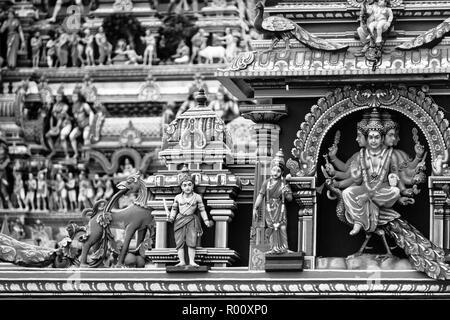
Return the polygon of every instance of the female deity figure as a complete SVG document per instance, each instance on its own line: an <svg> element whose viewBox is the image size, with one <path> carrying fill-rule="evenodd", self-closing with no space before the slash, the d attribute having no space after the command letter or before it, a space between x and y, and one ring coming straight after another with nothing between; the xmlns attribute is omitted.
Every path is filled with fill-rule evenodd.
<svg viewBox="0 0 450 320"><path fill-rule="evenodd" d="M19 49L19 45L21 44L22 51L25 47L25 40L21 25L19 20L16 15L15 11L11 8L8 12L8 17L1 27L0 30L1 33L5 32L5 30L8 30L7 43L7 64L9 68L15 68L17 64L17 57Z"/></svg>
<svg viewBox="0 0 450 320"><path fill-rule="evenodd" d="M269 239L270 250L266 253L273 254L280 254L289 252L286 227L287 227L287 221L285 201L292 201L293 198L291 189L282 176L285 168L284 155L281 149L280 149L272 160L271 163L271 176L263 182L254 206L253 213L254 219L256 219L260 207L264 200L266 205L265 216L265 220L267 228L266 233Z"/></svg>
<svg viewBox="0 0 450 320"><path fill-rule="evenodd" d="M203 232L198 211L206 226L211 227L214 225L213 221L209 220L202 199L200 195L194 192L194 178L185 171L181 176L180 183L182 192L175 197L171 212L168 217L168 222L174 222L174 229L177 253L178 253L179 262L176 266L186 266L184 248L185 244L188 248L189 266L199 267L194 261L195 257L195 251L199 237L203 234Z"/></svg>

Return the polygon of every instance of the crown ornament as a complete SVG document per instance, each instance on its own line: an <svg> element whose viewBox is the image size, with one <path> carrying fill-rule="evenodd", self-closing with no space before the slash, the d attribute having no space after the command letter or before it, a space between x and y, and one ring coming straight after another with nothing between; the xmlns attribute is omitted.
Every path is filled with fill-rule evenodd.
<svg viewBox="0 0 450 320"><path fill-rule="evenodd" d="M271 161L271 168L277 166L282 170L284 171L285 167L284 153L283 152L281 148L280 148L278 152L276 153L274 157Z"/></svg>

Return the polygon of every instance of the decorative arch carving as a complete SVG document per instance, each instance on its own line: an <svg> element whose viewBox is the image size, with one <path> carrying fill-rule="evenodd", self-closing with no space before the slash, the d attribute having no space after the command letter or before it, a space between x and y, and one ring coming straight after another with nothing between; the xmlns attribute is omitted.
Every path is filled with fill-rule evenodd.
<svg viewBox="0 0 450 320"><path fill-rule="evenodd" d="M119 162L120 158L126 156L131 158L134 162L134 168L140 168L141 166L142 159L138 151L134 149L130 148L125 148L116 151L112 154L111 159L111 163L104 154L98 151L90 151L88 157L90 159L92 159L100 164L105 173L110 175L116 173L119 167Z"/></svg>
<svg viewBox="0 0 450 320"><path fill-rule="evenodd" d="M360 89L348 86L334 90L318 100L317 104L312 106L310 112L305 116L305 120L300 126L291 154L298 159L299 164L290 159L287 164L293 176L313 176L316 171L316 164L319 158L320 147L326 134L338 121L352 113L357 111L376 107L394 110L403 114L413 121L423 133L429 146L432 163L439 157L447 158L447 150L450 145L450 133L449 122L440 108L424 90L400 85L396 87L372 89Z"/></svg>

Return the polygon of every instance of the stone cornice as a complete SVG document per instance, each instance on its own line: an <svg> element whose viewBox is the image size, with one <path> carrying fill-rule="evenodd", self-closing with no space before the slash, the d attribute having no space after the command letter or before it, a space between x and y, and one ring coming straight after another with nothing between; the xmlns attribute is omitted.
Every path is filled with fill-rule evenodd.
<svg viewBox="0 0 450 320"><path fill-rule="evenodd" d="M222 64L213 64L191 65L186 64L181 67L178 65L168 65L144 66L140 65L136 66L101 66L78 68L40 68L36 69L30 68L22 68L15 70L2 70L1 77L4 82L19 81L35 75L39 78L44 74L49 83L70 82L82 82L85 74L89 74L93 77L95 82L118 81L116 82L131 81L144 81L150 72L156 80L187 80L192 81L194 73L200 73L206 78L204 80L213 79L214 70L226 66Z"/></svg>
<svg viewBox="0 0 450 320"><path fill-rule="evenodd" d="M190 273L166 273L164 268L128 269L45 269L10 267L3 266L0 270L0 296L7 297L15 296L40 297L72 296L95 297L115 296L132 297L162 297L179 299L181 294L184 298L195 297L280 297L286 296L299 298L324 297L330 298L357 297L417 297L432 299L440 297L445 298L450 297L450 287L447 282L431 280L416 272L406 271L321 271L283 272L269 275L264 272L250 272L243 268L212 268L209 272L200 274Z"/></svg>

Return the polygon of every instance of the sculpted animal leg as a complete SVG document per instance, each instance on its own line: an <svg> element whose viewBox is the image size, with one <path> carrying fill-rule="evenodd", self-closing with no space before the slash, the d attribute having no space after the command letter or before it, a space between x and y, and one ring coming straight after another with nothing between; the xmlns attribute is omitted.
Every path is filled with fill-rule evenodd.
<svg viewBox="0 0 450 320"><path fill-rule="evenodd" d="M117 266L123 266L125 257L128 251L130 242L132 237L134 234L136 230L136 227L134 226L128 225L125 232L125 236L124 241L118 260Z"/></svg>
<svg viewBox="0 0 450 320"><path fill-rule="evenodd" d="M143 229L138 231L137 241L136 244L136 248L140 247L139 246L143 241L145 237L147 231L147 227L146 227Z"/></svg>
<svg viewBox="0 0 450 320"><path fill-rule="evenodd" d="M95 226L91 226L91 233L82 248L82 251L80 259L80 267L86 267L88 266L87 261L87 256L89 252L90 249L94 243L98 242L101 236L101 233L100 226L96 225Z"/></svg>

